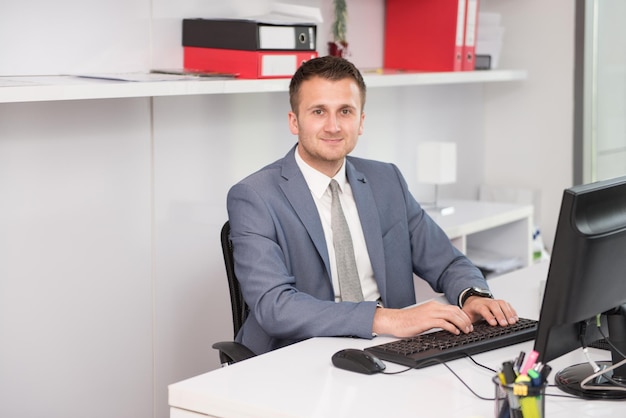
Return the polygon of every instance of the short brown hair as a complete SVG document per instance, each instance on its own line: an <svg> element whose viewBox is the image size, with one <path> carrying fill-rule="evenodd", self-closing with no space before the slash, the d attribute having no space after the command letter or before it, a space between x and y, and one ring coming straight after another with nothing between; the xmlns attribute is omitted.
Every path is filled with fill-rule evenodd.
<svg viewBox="0 0 626 418"><path fill-rule="evenodd" d="M337 81L347 78L351 78L356 82L360 92L361 104L361 110L363 110L366 97L366 86L359 70L350 62L343 58L332 56L325 56L312 59L303 63L295 73L290 81L289 90L289 98L292 111L297 113L300 87L303 82L317 76L328 80Z"/></svg>

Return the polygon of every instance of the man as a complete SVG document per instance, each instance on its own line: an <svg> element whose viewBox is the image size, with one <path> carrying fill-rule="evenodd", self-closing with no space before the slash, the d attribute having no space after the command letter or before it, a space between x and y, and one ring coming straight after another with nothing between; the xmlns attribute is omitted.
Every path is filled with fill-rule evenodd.
<svg viewBox="0 0 626 418"><path fill-rule="evenodd" d="M253 174L234 186L229 192L227 201L236 271L250 314L236 339L258 354L310 337L323 336L351 336L370 338L379 333L401 337L412 336L432 328L441 328L455 334L472 332L472 322L484 317L492 326L512 324L519 318L508 302L491 298L486 281L478 269L450 243L449 239L420 206L409 192L405 181L395 165L347 156L354 148L363 130L366 87L359 71L345 59L327 56L308 61L300 67L292 78L289 89L291 109L288 115L290 131L299 138L296 146L283 158ZM348 301L342 290L339 269L343 270L344 244L333 244L333 237L342 234L334 230L333 194L330 187L331 179L337 180L339 191L334 194L341 204L353 249L348 252L358 275L358 298ZM428 282L434 290L445 293L450 305L433 301L415 306L414 273Z"/></svg>

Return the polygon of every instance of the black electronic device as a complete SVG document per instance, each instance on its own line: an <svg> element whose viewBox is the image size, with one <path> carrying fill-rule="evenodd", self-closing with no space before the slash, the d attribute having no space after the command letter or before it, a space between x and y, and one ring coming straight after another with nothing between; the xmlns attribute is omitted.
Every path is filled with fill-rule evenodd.
<svg viewBox="0 0 626 418"><path fill-rule="evenodd" d="M541 311L534 349L539 352L539 361L546 363L560 356L601 338L600 329L608 332L609 339L619 350L611 349L611 361L603 362L600 366L610 367L624 360L623 354L626 350L626 176L569 188L563 194ZM595 387L586 389L581 386L581 382L595 372L592 364L584 363L571 366L557 373L554 381L563 391L588 399L617 399L626 397L626 391L608 379L626 385L626 365L618 367L607 373L608 378L595 379L590 383Z"/></svg>
<svg viewBox="0 0 626 418"><path fill-rule="evenodd" d="M504 326L492 326L485 321L480 321L474 324L474 330L469 333L453 334L445 330L441 330L401 339L369 347L365 349L383 360L405 365L414 368L421 368L507 346L534 339L537 327L537 321L524 318L520 318L516 324Z"/></svg>
<svg viewBox="0 0 626 418"><path fill-rule="evenodd" d="M380 359L373 354L359 349L347 348L349 349L343 349L335 353L332 357L332 361L333 365L339 368L364 374L373 374L381 372L385 370L386 366Z"/></svg>

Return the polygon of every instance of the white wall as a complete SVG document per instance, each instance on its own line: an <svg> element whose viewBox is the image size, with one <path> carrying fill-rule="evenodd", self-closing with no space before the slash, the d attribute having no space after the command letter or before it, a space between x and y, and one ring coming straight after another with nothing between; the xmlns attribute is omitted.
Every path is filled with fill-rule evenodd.
<svg viewBox="0 0 626 418"><path fill-rule="evenodd" d="M481 9L501 12L503 24L506 28L501 64L506 68L526 68L529 72L528 81L512 85L501 85L493 84L486 86L485 110L487 119L485 142L485 182L494 185L504 185L537 189L541 194L541 206L538 210L539 225L546 245L552 246L563 189L573 185L573 104L574 22L575 2L568 0L526 0L522 2L515 0L481 0Z"/></svg>
<svg viewBox="0 0 626 418"><path fill-rule="evenodd" d="M152 354L153 292L151 269L151 205L150 110L146 99L0 105L0 388L1 392L0 416L7 417L133 417L152 415L152 384L154 371Z"/></svg>
<svg viewBox="0 0 626 418"><path fill-rule="evenodd" d="M585 40L585 82L584 94L587 98L584 116L582 141L583 161L580 178L585 182L599 181L626 175L626 124L623 117L626 112L626 31L622 23L626 12L626 2L619 0L586 1L585 23L588 29Z"/></svg>
<svg viewBox="0 0 626 418"><path fill-rule="evenodd" d="M230 309L218 232L226 217L225 198L228 188L242 177L285 154L295 141L287 127L287 93L249 94L76 101L0 105L0 342L0 417L167 417L167 384L219 367L217 353L209 347L214 341L231 338ZM490 180L541 188L545 202L570 176L571 148L571 118L565 109L571 101L567 52L546 66L535 61L549 57L555 45L534 41L527 49L522 39L534 31L543 31L559 45L573 42L573 6L564 0L548 6L539 1L483 0L488 6L504 8L511 25L506 40L516 41L524 60L512 61L512 68L530 68L531 80L499 85L458 85L369 89L364 132L355 154L397 163L419 199L430 191L416 186L414 165L417 141L435 139L459 142L459 183L442 189L443 196L475 198L479 184ZM228 2L113 0L106 2L65 0L51 4L35 0L10 3L0 15L0 75L142 70L152 67L180 67L180 17L231 16L262 12L267 3L247 0ZM349 0L353 61L363 67L378 67L382 59L382 0ZM547 7L552 17L559 10L558 26L538 14ZM320 0L325 15L329 11L329 0ZM540 154L537 170L527 170L537 159ZM519 24L539 21L536 26Z"/></svg>

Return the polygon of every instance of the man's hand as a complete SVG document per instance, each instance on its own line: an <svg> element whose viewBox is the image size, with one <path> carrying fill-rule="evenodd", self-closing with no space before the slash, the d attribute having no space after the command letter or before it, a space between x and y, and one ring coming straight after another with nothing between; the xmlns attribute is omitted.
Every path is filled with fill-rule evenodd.
<svg viewBox="0 0 626 418"><path fill-rule="evenodd" d="M475 322L481 319L485 319L490 325L494 326L499 325L504 326L516 323L519 319L517 313L509 303L503 300L493 299L475 296L470 296L463 305L462 311L465 312L472 322Z"/></svg>
<svg viewBox="0 0 626 418"><path fill-rule="evenodd" d="M444 304L434 301L430 301L425 303L405 309L400 309L378 308L375 313L373 325L373 332L379 334L392 335L400 338L413 336L434 328L440 328L448 331L454 334L467 333L473 331L472 321L468 315L457 306Z"/></svg>

